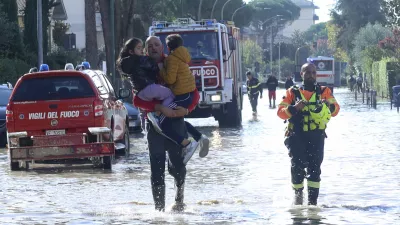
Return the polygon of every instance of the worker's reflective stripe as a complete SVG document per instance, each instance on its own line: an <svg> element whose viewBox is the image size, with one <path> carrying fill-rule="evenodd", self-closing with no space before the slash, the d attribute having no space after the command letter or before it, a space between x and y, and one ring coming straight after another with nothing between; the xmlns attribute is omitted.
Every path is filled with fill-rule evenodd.
<svg viewBox="0 0 400 225"><path fill-rule="evenodd" d="M253 88L257 88L260 84L259 82L258 84L254 86L250 86L249 88L252 89Z"/></svg>
<svg viewBox="0 0 400 225"><path fill-rule="evenodd" d="M292 184L292 187L295 189L299 189L304 187L304 184L302 183L300 184Z"/></svg>
<svg viewBox="0 0 400 225"><path fill-rule="evenodd" d="M287 116L292 117L292 116L288 109L286 109L284 110Z"/></svg>
<svg viewBox="0 0 400 225"><path fill-rule="evenodd" d="M286 107L291 105L285 102L282 102L279 104L279 106L283 106Z"/></svg>
<svg viewBox="0 0 400 225"><path fill-rule="evenodd" d="M320 182L308 181L307 180L308 187L316 188L320 188Z"/></svg>
<svg viewBox="0 0 400 225"><path fill-rule="evenodd" d="M335 98L331 98L326 100L331 104L333 104L337 102Z"/></svg>

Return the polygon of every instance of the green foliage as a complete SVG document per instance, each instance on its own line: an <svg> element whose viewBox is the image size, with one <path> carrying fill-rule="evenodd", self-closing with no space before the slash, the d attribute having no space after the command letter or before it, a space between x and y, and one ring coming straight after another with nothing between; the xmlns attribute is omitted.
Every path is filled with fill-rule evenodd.
<svg viewBox="0 0 400 225"><path fill-rule="evenodd" d="M400 16L398 13L400 10L400 0L387 0L383 1L384 10L386 14L386 18L388 19L388 23L392 25L393 26L400 26Z"/></svg>
<svg viewBox="0 0 400 225"><path fill-rule="evenodd" d="M83 61L84 61L85 51L74 50L70 51L66 51L62 49L49 53L47 57L46 62L49 66L51 70L55 70L64 69L66 63L71 63L75 66Z"/></svg>
<svg viewBox="0 0 400 225"><path fill-rule="evenodd" d="M243 44L243 56L242 54L243 60L243 64L245 68L252 68L254 67L254 63L257 62L260 64L260 71L264 71L266 66L267 65L263 62L262 57L263 52L262 48L253 41L251 40L245 40Z"/></svg>
<svg viewBox="0 0 400 225"><path fill-rule="evenodd" d="M304 37L307 42L314 42L320 39L328 39L328 34L327 23L318 23L320 24L315 24L311 26L308 30L303 33Z"/></svg>
<svg viewBox="0 0 400 225"><path fill-rule="evenodd" d="M16 21L12 21L8 18L12 17L10 15L10 11L8 14L5 12L6 8L5 6L0 4L0 31L1 29L2 33L0 36L0 57L11 58L17 57L18 58L23 58L23 49L19 31L18 23Z"/></svg>
<svg viewBox="0 0 400 225"><path fill-rule="evenodd" d="M391 31L390 29L385 27L378 23L377 23L373 25L369 23L365 27L361 28L355 37L353 42L354 48L352 52L353 55L356 60L360 56L362 51L366 48L370 46L377 46L378 42L383 39L387 37L391 36Z"/></svg>
<svg viewBox="0 0 400 225"><path fill-rule="evenodd" d="M69 24L66 23L62 21L55 21L53 31L52 30L53 35L53 39L55 44L60 47L63 46L63 39L70 27Z"/></svg>
<svg viewBox="0 0 400 225"><path fill-rule="evenodd" d="M369 23L373 23L378 22L383 24L386 22L384 13L382 8L383 0L337 0L335 9L332 13L333 23L340 28L339 32L337 36L337 44L349 54L353 48L353 43L354 35L363 27Z"/></svg>
<svg viewBox="0 0 400 225"><path fill-rule="evenodd" d="M294 48L298 48L306 45L310 45L310 43L306 38L305 33L300 31L301 30L295 30L292 35L291 40L292 38L292 44L296 47Z"/></svg>
<svg viewBox="0 0 400 225"><path fill-rule="evenodd" d="M372 73L372 64L377 61L379 61L387 55L385 51L380 48L376 45L372 45L374 46L370 46L366 47L359 55L358 54L357 61L361 68L365 73L370 74Z"/></svg>
<svg viewBox="0 0 400 225"><path fill-rule="evenodd" d="M400 79L400 62L398 62L398 60L391 58L386 58L378 62L374 62L372 68L372 88L377 91L377 94L382 97L386 98L390 98L392 89L392 86L396 85L396 79Z"/></svg>
<svg viewBox="0 0 400 225"><path fill-rule="evenodd" d="M285 57L280 60L281 72L280 80L285 81L287 76L292 76L294 69L295 64L294 61L286 57ZM275 73L277 78L278 78L279 70L279 62L278 60L273 63L273 73Z"/></svg>
<svg viewBox="0 0 400 225"><path fill-rule="evenodd" d="M2 0L2 3L1 2L0 4L2 4L2 12L3 11L6 13L8 21L12 23L18 23L18 10L17 1L15 0Z"/></svg>
<svg viewBox="0 0 400 225"><path fill-rule="evenodd" d="M27 63L21 60L17 59L13 59L3 58L4 59L0 59L0 75L1 73L0 79L0 83L10 82L14 85L19 78L19 77L23 75L29 71L30 67Z"/></svg>
<svg viewBox="0 0 400 225"><path fill-rule="evenodd" d="M333 50L333 55L336 60L336 61L340 61L345 62L349 61L349 58L347 52L343 50L344 49L337 45L337 39L341 31L341 28L340 28L332 22L328 22L326 26L327 28L328 36L328 40L329 48Z"/></svg>
<svg viewBox="0 0 400 225"><path fill-rule="evenodd" d="M37 52L38 47L37 34L37 0L26 0L26 7L24 11L24 24L25 26L23 34L23 41L28 51ZM43 38L43 55L45 56L48 51L48 38L47 29L50 24L49 14L49 10L56 4L54 0L42 0L42 12L43 18L42 16Z"/></svg>

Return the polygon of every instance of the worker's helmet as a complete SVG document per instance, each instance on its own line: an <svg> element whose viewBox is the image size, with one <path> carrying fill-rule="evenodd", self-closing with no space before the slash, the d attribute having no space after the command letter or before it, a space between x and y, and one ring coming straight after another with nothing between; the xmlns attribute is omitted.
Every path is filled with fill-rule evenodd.
<svg viewBox="0 0 400 225"><path fill-rule="evenodd" d="M329 108L326 104L327 103L320 103L322 104L317 104L315 109L314 110L310 110L310 115L312 119L316 124L321 125L327 125L327 124L330 120L331 116L331 112Z"/></svg>

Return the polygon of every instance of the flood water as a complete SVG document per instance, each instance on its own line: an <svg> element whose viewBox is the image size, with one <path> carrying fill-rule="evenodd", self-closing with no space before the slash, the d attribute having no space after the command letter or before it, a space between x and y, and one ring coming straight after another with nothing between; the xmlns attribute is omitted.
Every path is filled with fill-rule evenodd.
<svg viewBox="0 0 400 225"><path fill-rule="evenodd" d="M211 144L209 155L205 158L200 158L195 154L187 166L188 171L186 184L185 201L188 207L184 214L173 214L168 207L165 213L155 213L150 186L150 173L149 158L144 137L140 135L131 135L131 154L129 158L119 158L113 168L112 173L81 166L75 168L62 166L50 169L37 168L26 171L11 172L8 167L7 150L0 150L0 224L375 224L400 224L400 124L400 115L386 103L379 104L377 110L368 108L359 101L354 102L354 96L347 89L335 89L335 95L342 108L340 114L331 120L328 126L324 161L322 167L321 193L317 207L300 206L296 207L292 206L292 193L290 181L290 165L287 150L283 144L284 122L276 116L276 109L269 109L267 96L260 100L258 121L253 118L247 96L245 96L243 115L243 127L239 129L219 129L213 118L189 120L210 138ZM167 195L166 201L167 207L173 204L174 193L172 176L166 175ZM282 89L277 92L278 102L285 93Z"/></svg>

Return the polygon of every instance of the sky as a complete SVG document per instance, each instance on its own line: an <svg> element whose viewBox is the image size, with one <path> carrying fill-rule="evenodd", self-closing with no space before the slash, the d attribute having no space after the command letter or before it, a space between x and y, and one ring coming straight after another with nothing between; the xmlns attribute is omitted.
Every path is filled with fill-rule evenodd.
<svg viewBox="0 0 400 225"><path fill-rule="evenodd" d="M330 10L334 7L336 0L314 0L314 4L320 8L321 9L316 10L316 14L318 15L320 20L315 22L317 23L326 22L330 20ZM246 2L250 2L252 0L243 0Z"/></svg>

